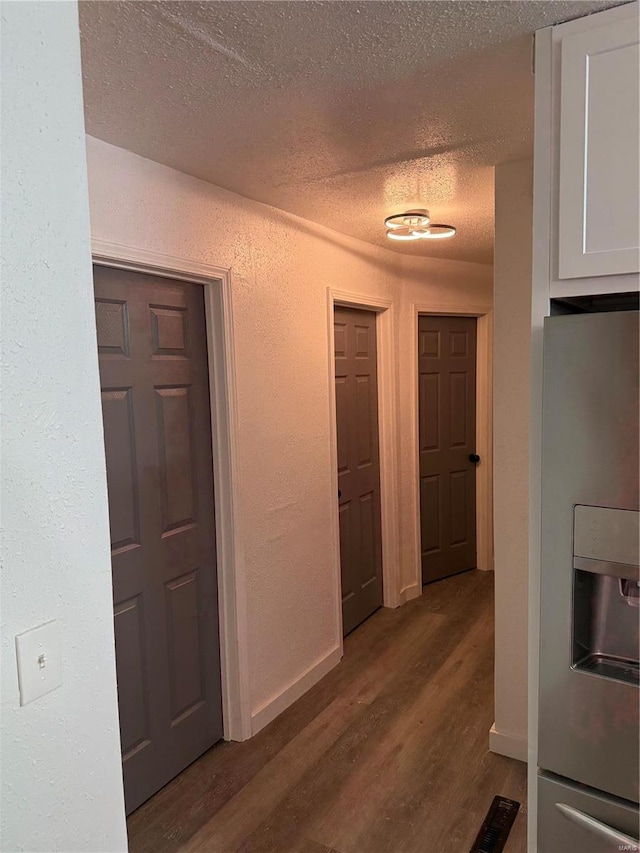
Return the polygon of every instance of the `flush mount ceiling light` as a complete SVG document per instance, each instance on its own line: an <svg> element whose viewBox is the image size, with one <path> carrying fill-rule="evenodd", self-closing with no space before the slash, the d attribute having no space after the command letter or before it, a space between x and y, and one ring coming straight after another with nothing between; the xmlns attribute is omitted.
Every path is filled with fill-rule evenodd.
<svg viewBox="0 0 640 853"><path fill-rule="evenodd" d="M449 225L432 223L428 210L420 209L390 216L385 219L385 225L387 229L387 237L394 240L403 240L407 241L423 239L435 239L451 237L455 235L456 229Z"/></svg>

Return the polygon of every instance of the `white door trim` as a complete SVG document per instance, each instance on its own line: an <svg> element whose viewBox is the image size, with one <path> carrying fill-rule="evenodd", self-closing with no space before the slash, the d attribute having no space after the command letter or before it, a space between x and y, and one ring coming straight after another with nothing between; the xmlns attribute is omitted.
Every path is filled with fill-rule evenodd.
<svg viewBox="0 0 640 853"><path fill-rule="evenodd" d="M411 368L413 372L413 386L411 420L412 459L415 460L416 472L414 479L412 517L416 518L414 549L416 564L421 572L419 451L419 432L418 409L419 400L418 377L418 318L420 314L435 315L463 315L477 318L476 397L476 451L482 459L477 468L476 491L476 534L477 568L483 570L493 570L493 536L492 427L492 360L493 312L491 308L473 304L457 306L422 303L412 303L413 333Z"/></svg>
<svg viewBox="0 0 640 853"><path fill-rule="evenodd" d="M237 521L238 494L237 489L238 456L237 437L237 408L231 277L229 270L204 263L100 240L92 239L92 257L95 264L147 273L204 285L211 407L216 523L217 561L224 738L228 740L245 740L251 736L251 716L248 669L248 638L244 557Z"/></svg>
<svg viewBox="0 0 640 853"><path fill-rule="evenodd" d="M381 297L370 297L329 287L327 293L329 406L331 418L330 441L332 516L332 529L334 545L334 572L339 640L342 644L342 623L339 519L337 494L338 490L337 429L335 395L334 308L340 306L375 311L376 318L380 477L383 597L384 607L397 607L402 603L400 589L400 550L396 399L396 359L394 341L394 309L392 301Z"/></svg>

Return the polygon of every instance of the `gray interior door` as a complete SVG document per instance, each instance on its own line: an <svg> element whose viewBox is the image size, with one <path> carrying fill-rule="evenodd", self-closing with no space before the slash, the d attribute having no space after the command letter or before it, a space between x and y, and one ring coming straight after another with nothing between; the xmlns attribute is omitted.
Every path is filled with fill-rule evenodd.
<svg viewBox="0 0 640 853"><path fill-rule="evenodd" d="M339 504L343 626L344 634L348 633L383 604L382 577L379 451L376 350L376 318L374 313L348 308L336 308L334 318L335 340L335 377L337 428Z"/></svg>
<svg viewBox="0 0 640 853"><path fill-rule="evenodd" d="M476 383L476 319L465 317L420 315L418 324L419 422L419 447L422 579L426 583L476 567L476 464L471 457L475 455Z"/></svg>
<svg viewBox="0 0 640 853"><path fill-rule="evenodd" d="M109 500L118 694L126 810L132 811L222 737L222 725L210 409L203 294L201 286L120 270L94 266L95 300Z"/></svg>

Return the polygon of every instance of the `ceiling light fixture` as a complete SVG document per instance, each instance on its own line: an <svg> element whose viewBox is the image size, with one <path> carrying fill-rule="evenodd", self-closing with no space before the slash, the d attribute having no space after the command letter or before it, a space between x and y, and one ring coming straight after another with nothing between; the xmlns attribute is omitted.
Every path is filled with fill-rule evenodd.
<svg viewBox="0 0 640 853"><path fill-rule="evenodd" d="M385 225L387 229L387 237L394 240L402 240L407 241L423 239L440 239L454 236L456 232L455 228L449 225L432 223L428 210L420 209L390 216L385 219Z"/></svg>

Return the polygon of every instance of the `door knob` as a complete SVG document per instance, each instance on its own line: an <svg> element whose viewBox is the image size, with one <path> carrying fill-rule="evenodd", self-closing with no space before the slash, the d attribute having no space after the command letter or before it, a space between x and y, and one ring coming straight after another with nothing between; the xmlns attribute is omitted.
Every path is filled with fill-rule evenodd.
<svg viewBox="0 0 640 853"><path fill-rule="evenodd" d="M338 493L338 499L340 499L342 495L342 492L339 488Z"/></svg>
<svg viewBox="0 0 640 853"><path fill-rule="evenodd" d="M480 457L479 455L475 453L471 453L468 458L470 462L475 463L481 462L480 461Z"/></svg>

